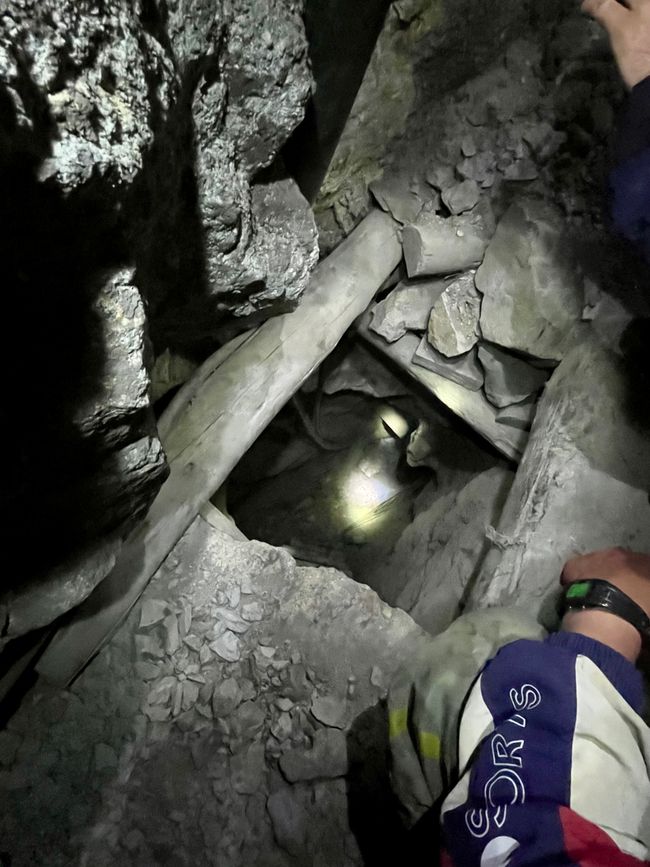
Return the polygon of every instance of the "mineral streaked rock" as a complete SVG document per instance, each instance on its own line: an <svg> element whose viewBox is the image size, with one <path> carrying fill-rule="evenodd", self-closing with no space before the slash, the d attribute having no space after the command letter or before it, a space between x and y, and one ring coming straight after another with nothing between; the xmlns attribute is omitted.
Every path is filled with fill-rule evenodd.
<svg viewBox="0 0 650 867"><path fill-rule="evenodd" d="M404 227L403 234L404 254L408 273L410 278L441 275L464 271L477 266L482 260L492 233L491 219L485 210L476 208L472 213L454 217L446 218L425 212L413 223Z"/></svg>
<svg viewBox="0 0 650 867"><path fill-rule="evenodd" d="M465 354L450 359L432 347L425 335L421 341L413 357L413 363L442 376L474 392L479 391L484 384L484 375L475 349Z"/></svg>
<svg viewBox="0 0 650 867"><path fill-rule="evenodd" d="M451 358L468 353L478 342L478 326L480 313L481 297L476 290L474 283L474 272L468 272L447 286L432 308L428 325L428 339L432 346L446 357Z"/></svg>
<svg viewBox="0 0 650 867"><path fill-rule="evenodd" d="M422 331L426 330L432 308L449 283L449 280L435 279L402 282L383 300L373 307L370 329L389 342L394 342L409 331Z"/></svg>
<svg viewBox="0 0 650 867"><path fill-rule="evenodd" d="M478 349L478 356L485 373L485 392L488 399L496 407L501 408L520 403L540 390L549 377L549 371L542 369L536 368L522 360L496 347L486 343L481 343Z"/></svg>
<svg viewBox="0 0 650 867"><path fill-rule="evenodd" d="M640 427L631 406L629 370L609 351L591 339L569 351L547 385L539 403L528 446L497 527L493 544L468 601L472 609L517 602L548 625L555 624L555 598L558 588L558 577L565 561L577 551L590 551L618 545L635 550L650 550L650 507L647 494L650 483L650 451L647 431Z"/></svg>
<svg viewBox="0 0 650 867"><path fill-rule="evenodd" d="M576 331L581 319L584 301L583 283L577 264L573 261L566 235L567 227L560 213L553 207L536 199L522 199L512 205L502 219L476 276L476 286L483 295L481 314L481 329L485 340L544 359L560 360L576 339Z"/></svg>

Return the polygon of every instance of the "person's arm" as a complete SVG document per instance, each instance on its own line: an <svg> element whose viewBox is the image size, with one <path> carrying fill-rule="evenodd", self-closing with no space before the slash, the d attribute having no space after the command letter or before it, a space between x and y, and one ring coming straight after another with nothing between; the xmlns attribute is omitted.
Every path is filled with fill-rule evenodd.
<svg viewBox="0 0 650 867"><path fill-rule="evenodd" d="M650 0L627 0L626 6L616 0L585 0L581 8L600 22L609 35L614 55L623 79L630 91L626 106L619 120L617 136L613 149L615 166L610 175L611 205L611 217L616 230L639 247L650 262Z"/></svg>
<svg viewBox="0 0 650 867"><path fill-rule="evenodd" d="M650 732L639 715L643 702L642 679L634 664L641 649L641 637L627 621L606 612L591 611L567 613L560 630L542 642L518 641L502 649L486 667L468 699L460 726L461 780L443 804L442 817L450 856L454 867L581 863L617 865L639 865L650 856L650 773ZM564 569L562 580L565 585L590 578L610 581L650 614L650 557L615 549L573 559Z"/></svg>

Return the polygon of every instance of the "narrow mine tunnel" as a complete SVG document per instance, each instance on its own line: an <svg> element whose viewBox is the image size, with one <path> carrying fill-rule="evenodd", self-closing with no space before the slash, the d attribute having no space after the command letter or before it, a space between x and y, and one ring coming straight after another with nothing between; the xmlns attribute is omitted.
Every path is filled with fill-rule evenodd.
<svg viewBox="0 0 650 867"><path fill-rule="evenodd" d="M444 688L468 691L487 659L516 638L538 639L558 627L559 576L568 557L612 546L650 553L650 420L648 409L649 264L611 224L607 191L627 96L604 29L572 5L554 0L358 0L173 0L9 0L0 10L0 248L5 290L9 372L4 404L6 566L0 601L0 865L294 867L437 863L438 810L459 775L445 743ZM635 836L611 835L626 855L648 859L650 809ZM402 682L424 662L440 678L420 703L421 680L403 697ZM499 837L480 865L523 864ZM400 737L413 738L420 737L414 775L399 765ZM491 729L469 698L470 727ZM630 707L626 732L643 723Z"/></svg>

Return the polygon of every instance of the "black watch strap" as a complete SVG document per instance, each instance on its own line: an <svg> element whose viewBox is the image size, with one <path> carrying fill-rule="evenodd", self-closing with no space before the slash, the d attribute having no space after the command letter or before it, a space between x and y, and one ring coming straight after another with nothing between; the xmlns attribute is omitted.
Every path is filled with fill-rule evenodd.
<svg viewBox="0 0 650 867"><path fill-rule="evenodd" d="M563 613L572 610L579 610L598 609L605 610L625 620L632 625L646 638L650 638L650 619L641 607L626 594L608 581L599 579L588 579L573 583L566 588L563 597Z"/></svg>

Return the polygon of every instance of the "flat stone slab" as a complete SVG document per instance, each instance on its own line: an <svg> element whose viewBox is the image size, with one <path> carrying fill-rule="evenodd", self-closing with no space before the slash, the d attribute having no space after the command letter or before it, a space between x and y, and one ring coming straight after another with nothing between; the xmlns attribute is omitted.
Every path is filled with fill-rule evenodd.
<svg viewBox="0 0 650 867"><path fill-rule="evenodd" d="M476 349L454 358L448 358L434 348L429 342L428 338L424 335L413 356L413 363L448 379L472 391L479 391L483 385L484 379L483 371L479 363Z"/></svg>

